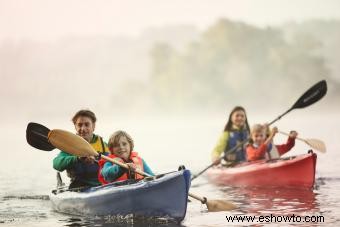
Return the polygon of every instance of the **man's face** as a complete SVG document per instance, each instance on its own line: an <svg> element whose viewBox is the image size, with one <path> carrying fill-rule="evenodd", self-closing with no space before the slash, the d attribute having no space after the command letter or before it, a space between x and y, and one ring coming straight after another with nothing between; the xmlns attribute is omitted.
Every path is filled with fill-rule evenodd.
<svg viewBox="0 0 340 227"><path fill-rule="evenodd" d="M77 134L89 142L90 142L93 136L93 133L95 129L95 123L92 122L91 118L85 116L82 116L78 117L75 123L75 127Z"/></svg>

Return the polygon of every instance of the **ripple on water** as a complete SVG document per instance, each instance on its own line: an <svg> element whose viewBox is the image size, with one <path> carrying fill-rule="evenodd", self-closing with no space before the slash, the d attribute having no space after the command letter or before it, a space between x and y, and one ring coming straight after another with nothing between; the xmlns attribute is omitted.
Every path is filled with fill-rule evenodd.
<svg viewBox="0 0 340 227"><path fill-rule="evenodd" d="M49 208L48 196L44 195L7 195L0 198L0 204L1 202L0 211L0 222L9 224L10 223L15 226L17 224L18 226L23 223L40 221L47 218L48 214Z"/></svg>

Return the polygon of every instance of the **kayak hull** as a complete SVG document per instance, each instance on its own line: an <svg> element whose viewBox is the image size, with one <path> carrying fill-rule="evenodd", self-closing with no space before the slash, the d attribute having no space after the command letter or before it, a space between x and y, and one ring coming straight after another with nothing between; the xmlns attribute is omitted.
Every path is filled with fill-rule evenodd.
<svg viewBox="0 0 340 227"><path fill-rule="evenodd" d="M247 186L270 187L288 187L309 188L313 187L315 180L315 172L317 157L316 153L310 153L301 155L267 161L265 160L243 163L230 168L216 167L209 170L207 174L210 181L219 185L238 186L247 187Z"/></svg>
<svg viewBox="0 0 340 227"><path fill-rule="evenodd" d="M188 192L190 185L190 170L182 170L172 173L166 174L156 179L148 180L149 179L142 180L136 183L124 185L111 184L92 188L81 192L74 192L68 191L56 194L51 194L50 199L55 210L60 212L81 215L128 215L132 214L137 216L148 217L167 217L179 222L183 220L186 213Z"/></svg>

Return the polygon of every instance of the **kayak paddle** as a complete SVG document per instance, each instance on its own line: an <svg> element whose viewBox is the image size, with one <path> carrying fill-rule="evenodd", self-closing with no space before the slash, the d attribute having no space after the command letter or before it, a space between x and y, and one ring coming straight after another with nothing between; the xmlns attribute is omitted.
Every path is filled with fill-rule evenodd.
<svg viewBox="0 0 340 227"><path fill-rule="evenodd" d="M31 122L31 123L28 124L26 131L26 139L27 141L31 146L41 150L50 151L56 148L48 141L48 134L50 130L46 127L40 124Z"/></svg>
<svg viewBox="0 0 340 227"><path fill-rule="evenodd" d="M308 138L310 139L304 139L297 137L295 138L297 139L304 142L312 148L321 152L322 153L326 153L326 146L324 142L318 139ZM281 131L278 132L281 133L281 134L289 136L289 134Z"/></svg>
<svg viewBox="0 0 340 227"><path fill-rule="evenodd" d="M294 109L297 109L304 108L313 104L320 100L327 92L327 84L325 80L321 80L310 88L296 101L292 107L272 121L267 125L269 126L278 120L279 120L285 115ZM193 180L202 174L207 170L218 163L223 159L227 156L226 155L231 153L235 151L240 147L245 145L249 140L251 138L248 138L229 150L224 152L224 155L220 157L217 161L211 164L197 174L193 176L191 180Z"/></svg>
<svg viewBox="0 0 340 227"><path fill-rule="evenodd" d="M79 136L67 131L58 129L50 130L44 126L36 123L29 123L27 129L26 134L27 142L32 146L39 149L48 150L45 148L52 148L50 150L57 148L66 152L70 154L82 157L94 156L98 156L98 154L93 148L86 140ZM197 195L193 194L189 192L189 196L195 199L200 201L202 204L206 204L208 211L212 212L221 211L226 211L231 210L236 208L237 206L230 202L225 200L209 200L205 197L201 197ZM102 158L113 163L118 165L123 168L129 169L128 165L125 164L101 154ZM148 177L152 177L152 176L136 168L135 172L141 175ZM35 132L39 132L44 131L43 136ZM41 142L35 142L41 140Z"/></svg>

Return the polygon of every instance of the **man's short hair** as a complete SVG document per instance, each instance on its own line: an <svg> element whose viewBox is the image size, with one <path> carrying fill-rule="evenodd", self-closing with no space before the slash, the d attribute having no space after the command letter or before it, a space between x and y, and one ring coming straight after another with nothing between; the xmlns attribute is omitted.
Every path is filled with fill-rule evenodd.
<svg viewBox="0 0 340 227"><path fill-rule="evenodd" d="M88 117L93 121L91 122L96 123L96 119L97 121L95 114L91 111L87 109L81 109L83 110L79 110L74 116L73 115L72 122L75 124L78 118L82 116L84 117Z"/></svg>

